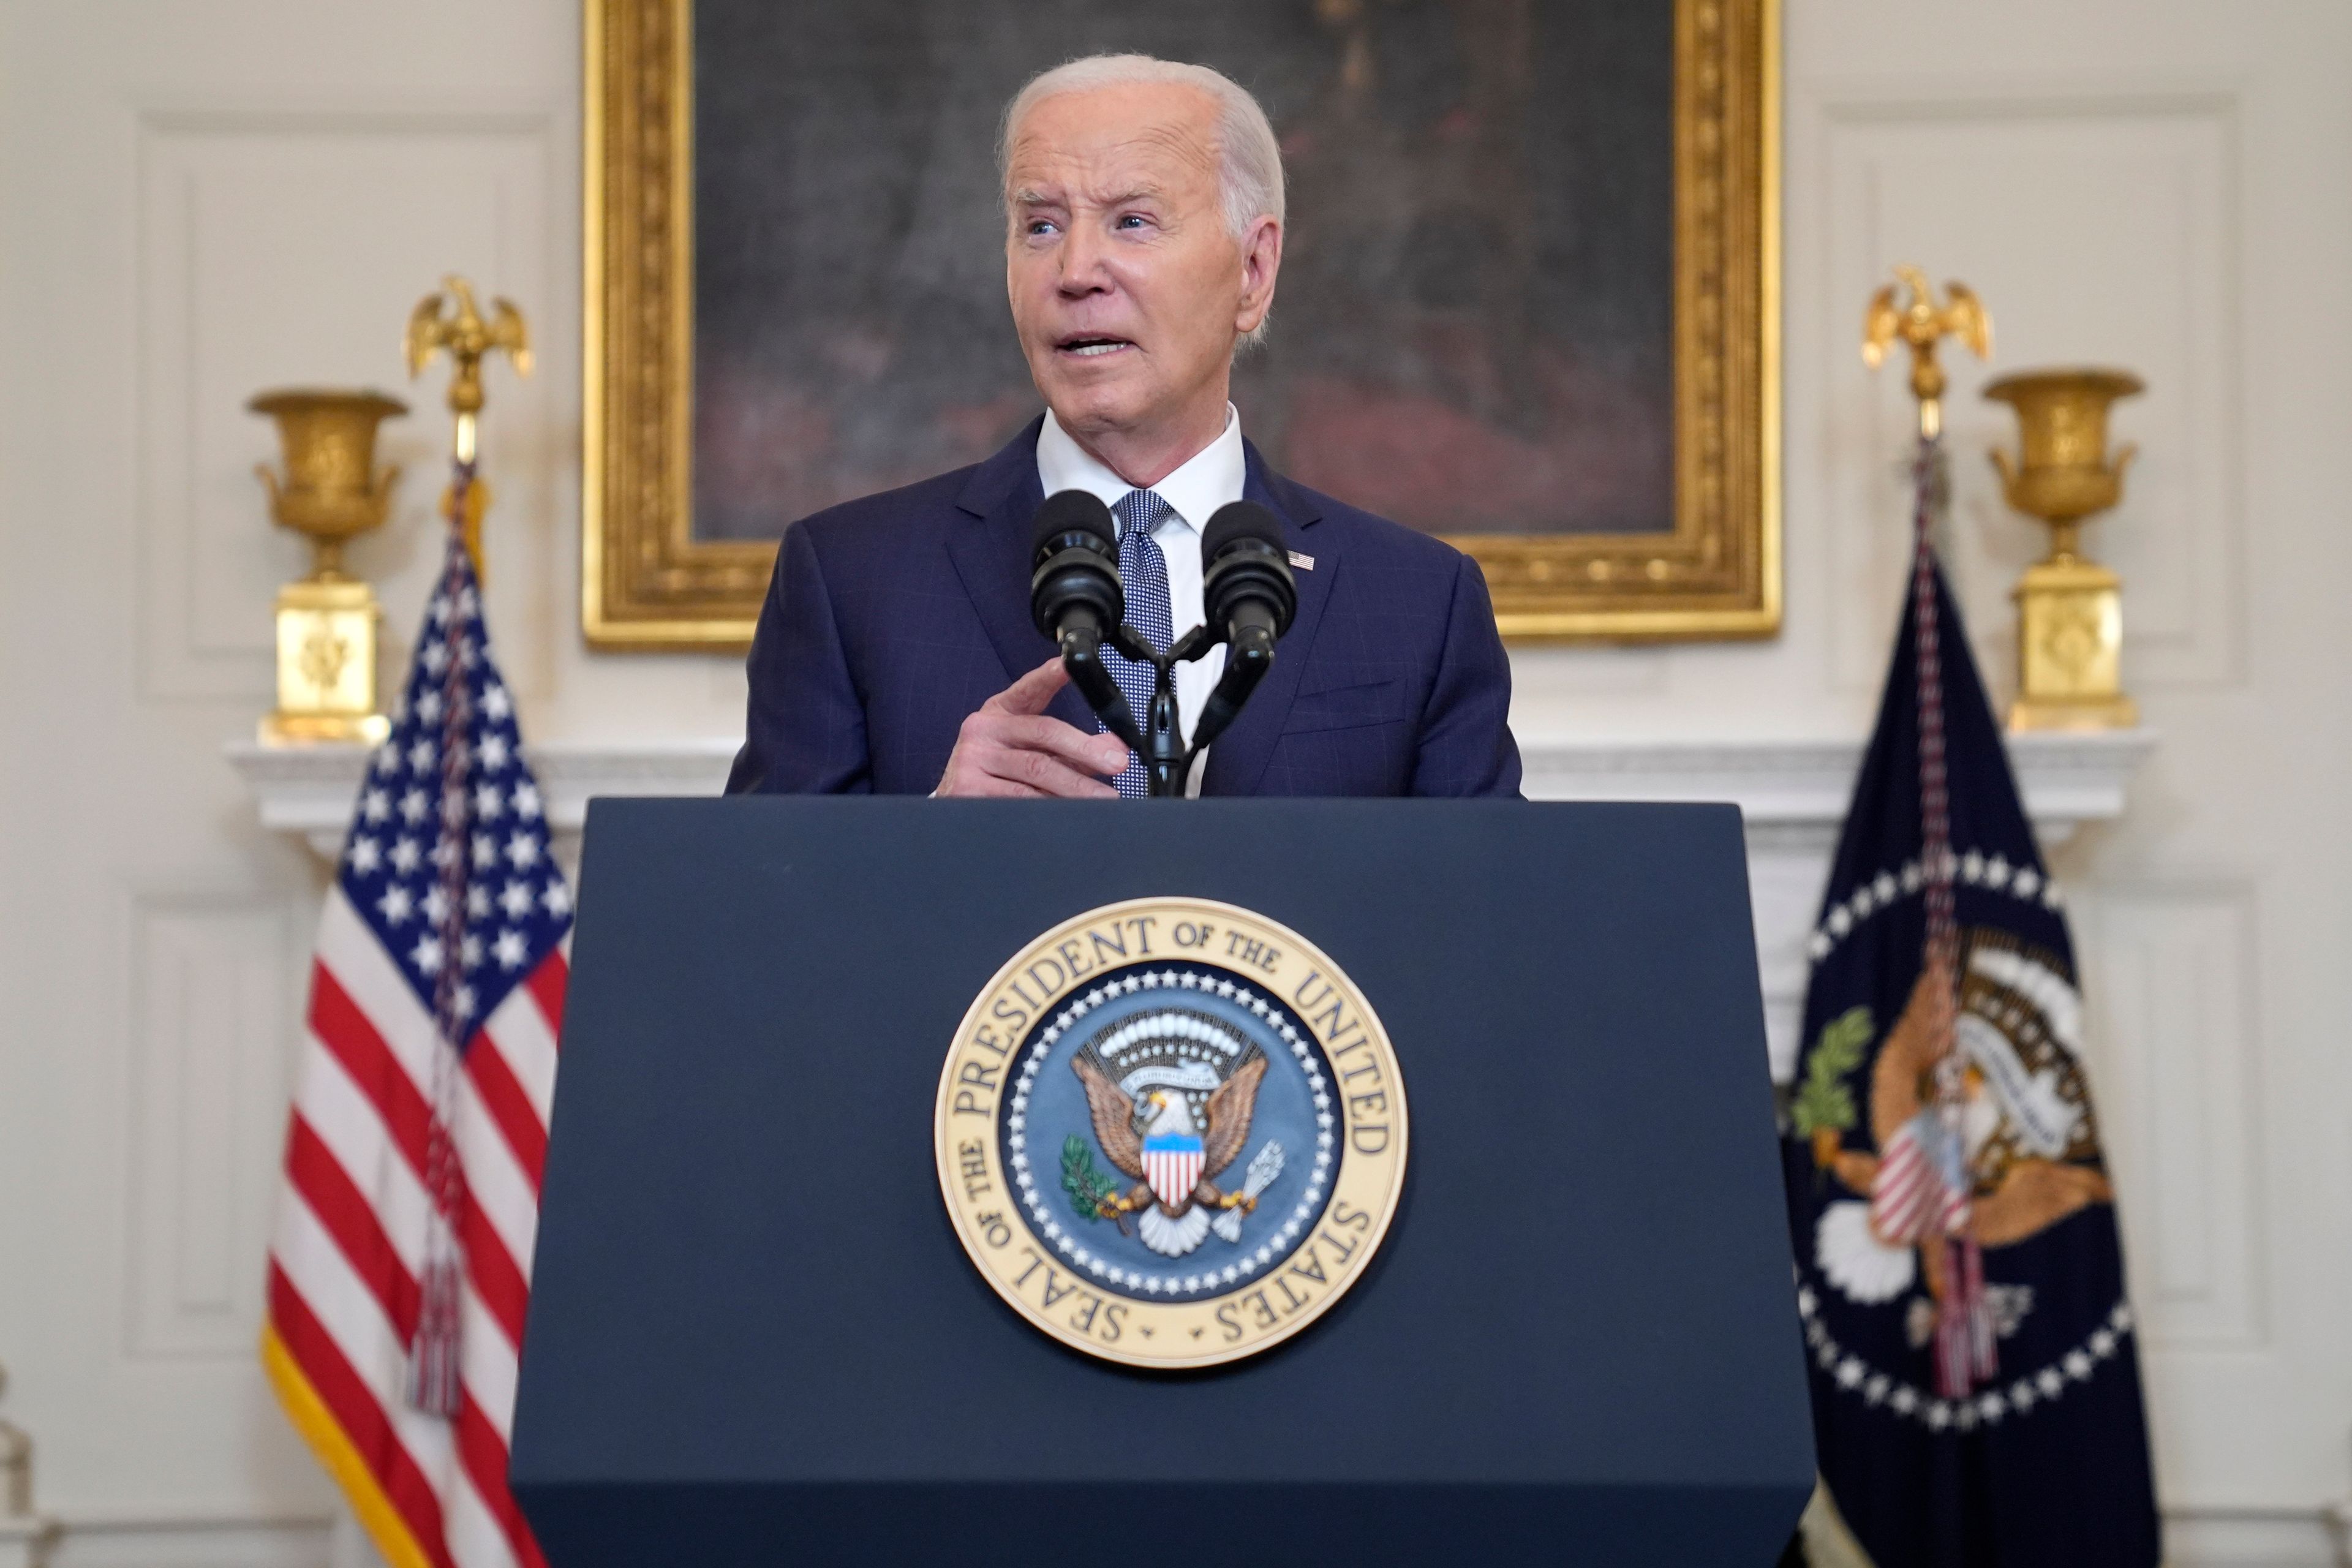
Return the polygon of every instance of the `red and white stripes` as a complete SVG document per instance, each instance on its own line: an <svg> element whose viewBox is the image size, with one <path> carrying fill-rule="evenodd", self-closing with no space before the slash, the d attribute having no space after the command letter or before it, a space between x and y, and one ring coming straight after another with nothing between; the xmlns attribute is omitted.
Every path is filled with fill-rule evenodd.
<svg viewBox="0 0 2352 1568"><path fill-rule="evenodd" d="M330 892L317 951L311 1001L289 1137L284 1195L271 1251L266 1358L295 1419L349 1491L393 1567L486 1568L542 1562L506 1485L507 1461L568 965L568 942L505 997L470 1039L451 1097L448 1134L463 1173L456 1225L463 1259L458 1407L450 1420L418 1412L404 1395L433 1217L427 1184L436 1033L434 1017L338 886Z"/></svg>

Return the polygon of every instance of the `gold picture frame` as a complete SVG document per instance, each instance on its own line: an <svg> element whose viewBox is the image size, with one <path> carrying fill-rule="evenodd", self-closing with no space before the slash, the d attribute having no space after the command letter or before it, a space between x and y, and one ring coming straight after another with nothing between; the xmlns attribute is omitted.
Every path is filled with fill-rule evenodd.
<svg viewBox="0 0 2352 1568"><path fill-rule="evenodd" d="M1675 523L1672 531L1453 538L1482 564L1505 637L1529 640L1692 640L1771 636L1780 626L1779 0L1675 0L1674 115ZM695 540L692 533L692 0L585 0L583 619L590 645L616 650L746 648L773 567L774 542Z"/></svg>

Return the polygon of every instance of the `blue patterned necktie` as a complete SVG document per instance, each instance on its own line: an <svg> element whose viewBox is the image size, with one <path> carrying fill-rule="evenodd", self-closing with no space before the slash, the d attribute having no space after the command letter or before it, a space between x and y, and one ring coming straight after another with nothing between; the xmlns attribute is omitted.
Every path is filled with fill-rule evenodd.
<svg viewBox="0 0 2352 1568"><path fill-rule="evenodd" d="M1152 532L1172 510L1164 500L1150 489L1134 489L1123 497L1111 508L1119 528L1119 570L1126 600L1128 621L1156 648L1164 652L1173 640L1172 617L1166 560ZM1107 647L1102 655L1140 729L1148 729L1150 708L1157 684L1152 665L1129 659ZM1145 798L1149 793L1143 762L1130 751L1129 765L1114 781L1121 798ZM1098 733L1106 728L1097 721Z"/></svg>

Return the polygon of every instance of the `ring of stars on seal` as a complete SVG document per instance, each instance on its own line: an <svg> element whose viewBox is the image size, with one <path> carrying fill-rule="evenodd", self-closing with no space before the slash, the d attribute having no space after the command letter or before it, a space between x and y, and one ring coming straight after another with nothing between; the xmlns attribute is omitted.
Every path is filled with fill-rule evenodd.
<svg viewBox="0 0 2352 1568"><path fill-rule="evenodd" d="M1404 1090L1391 1042L1360 988L1305 937L1259 914L1213 900L1163 897L1106 905L1062 922L1013 954L974 1001L955 1032L939 1083L934 1148L942 1194L961 1245L991 1286L1021 1319L1076 1351L1126 1365L1203 1368L1257 1353L1306 1329L1357 1281L1385 1237L1401 1194L1409 1133Z"/></svg>

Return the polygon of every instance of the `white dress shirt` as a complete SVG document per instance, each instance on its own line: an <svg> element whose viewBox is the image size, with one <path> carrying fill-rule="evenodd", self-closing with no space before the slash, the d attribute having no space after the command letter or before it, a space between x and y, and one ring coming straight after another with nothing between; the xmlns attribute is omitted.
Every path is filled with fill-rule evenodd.
<svg viewBox="0 0 2352 1568"><path fill-rule="evenodd" d="M1178 638L1204 620L1202 530L1219 508L1243 499L1246 465L1237 411L1229 403L1226 425L1215 439L1158 483L1148 487L1171 507L1152 532L1167 563L1172 630ZM1047 411L1037 442L1036 461L1044 495L1076 489L1096 495L1108 508L1136 489L1082 447ZM1189 744L1199 711L1222 676L1227 650L1221 643L1200 659L1177 666L1172 676L1183 736ZM1187 793L1197 796L1205 753L1192 767Z"/></svg>

